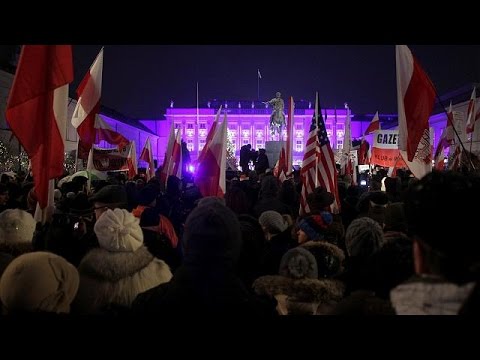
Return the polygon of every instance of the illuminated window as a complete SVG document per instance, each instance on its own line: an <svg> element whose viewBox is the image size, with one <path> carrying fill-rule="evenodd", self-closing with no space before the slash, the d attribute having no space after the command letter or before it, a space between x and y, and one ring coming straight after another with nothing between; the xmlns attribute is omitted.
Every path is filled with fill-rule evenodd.
<svg viewBox="0 0 480 360"><path fill-rule="evenodd" d="M343 140L337 140L337 149L343 149Z"/></svg>
<svg viewBox="0 0 480 360"><path fill-rule="evenodd" d="M192 139L187 139L187 148L189 151L193 151L194 150L194 146L193 141Z"/></svg>
<svg viewBox="0 0 480 360"><path fill-rule="evenodd" d="M263 140L257 140L256 143L256 148L257 150L261 148L264 148L264 144Z"/></svg>
<svg viewBox="0 0 480 360"><path fill-rule="evenodd" d="M302 152L303 150L303 141L301 140L296 140L296 145L295 150L298 152Z"/></svg>
<svg viewBox="0 0 480 360"><path fill-rule="evenodd" d="M206 143L206 140L204 139L199 139L199 150L202 150Z"/></svg>

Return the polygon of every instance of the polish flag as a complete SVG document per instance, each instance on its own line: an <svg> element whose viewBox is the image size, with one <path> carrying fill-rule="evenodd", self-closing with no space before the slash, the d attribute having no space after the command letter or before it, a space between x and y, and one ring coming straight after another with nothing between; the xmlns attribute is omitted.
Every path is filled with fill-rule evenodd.
<svg viewBox="0 0 480 360"><path fill-rule="evenodd" d="M153 153L151 148L150 137L148 137L139 159L144 161L148 163L148 166L146 174L147 181L154 177L155 175L154 163L153 158Z"/></svg>
<svg viewBox="0 0 480 360"><path fill-rule="evenodd" d="M167 147L160 175L160 179L162 183L166 185L168 175L167 174L170 162L172 156L174 141L175 143L175 133L174 122L172 121ZM178 133L182 132L180 131L182 130L178 129Z"/></svg>
<svg viewBox="0 0 480 360"><path fill-rule="evenodd" d="M440 171L444 169L444 149L448 147L449 147L450 144L447 139L447 134L446 129L444 129L441 136L435 152L434 161L434 169L438 170Z"/></svg>
<svg viewBox="0 0 480 360"><path fill-rule="evenodd" d="M207 136L205 144L201 151L201 152L197 160L197 163L200 163L203 159L204 157L209 144L214 136L220 114L222 109L222 104L216 114L212 127L211 127Z"/></svg>
<svg viewBox="0 0 480 360"><path fill-rule="evenodd" d="M197 175L195 181L201 193L204 197L211 196L223 197L226 191L226 153L227 131L227 116L225 112L223 123L217 129L206 151L205 157L198 166Z"/></svg>
<svg viewBox="0 0 480 360"><path fill-rule="evenodd" d="M138 170L136 154L136 146L134 141L132 140L130 143L130 148L127 157L128 178L131 179L137 175L138 174Z"/></svg>
<svg viewBox="0 0 480 360"><path fill-rule="evenodd" d="M72 50L70 45L23 45L16 73L7 103L6 118L10 127L30 158L34 180L34 191L41 209L45 208L49 202L49 180L63 175L64 147L64 135L66 127L68 99L68 85L73 79L73 71Z"/></svg>
<svg viewBox="0 0 480 360"><path fill-rule="evenodd" d="M470 133L474 132L474 128L475 122L478 119L475 115L476 89L474 86L472 93L471 98L469 101L467 113L467 120L466 133Z"/></svg>
<svg viewBox="0 0 480 360"><path fill-rule="evenodd" d="M424 132L429 129L429 117L433 109L436 93L434 86L426 73L421 67L417 59L414 58L409 48L404 45L396 45L396 66L397 88L398 111L399 133L399 150L406 151L408 161L412 162Z"/></svg>
<svg viewBox="0 0 480 360"><path fill-rule="evenodd" d="M165 185L169 176L172 175L182 178L182 167L181 136L181 132L179 128L175 136L174 124L172 123L169 139L161 172L161 180Z"/></svg>
<svg viewBox="0 0 480 360"><path fill-rule="evenodd" d="M447 141L451 144L454 142L454 129L453 131L454 125L454 118L453 113L452 102L450 102L450 104L449 108L447 112L447 124L445 136Z"/></svg>
<svg viewBox="0 0 480 360"><path fill-rule="evenodd" d="M99 144L102 140L114 145L118 145L119 150L128 145L130 142L127 138L112 129L110 125L108 124L97 114L95 121L95 144Z"/></svg>
<svg viewBox="0 0 480 360"><path fill-rule="evenodd" d="M365 136L377 130L380 130L380 125L378 111L377 111L374 116L371 122L365 131L364 136Z"/></svg>
<svg viewBox="0 0 480 360"><path fill-rule="evenodd" d="M182 177L182 153L181 136L181 132L178 130L173 144L172 155L168 165L167 172L167 178L171 175L175 176L181 179Z"/></svg>
<svg viewBox="0 0 480 360"><path fill-rule="evenodd" d="M277 162L276 168L274 170L274 176L278 177L278 178L282 184L286 179L287 177L287 169L286 154L285 149L286 148L282 147L279 158Z"/></svg>
<svg viewBox="0 0 480 360"><path fill-rule="evenodd" d="M71 120L72 124L77 130L79 137L82 142L85 149L89 150L95 142L96 135L95 126L96 116L99 112L100 108L100 100L102 84L103 58L103 49L102 47L94 62L78 87L77 90L78 101Z"/></svg>

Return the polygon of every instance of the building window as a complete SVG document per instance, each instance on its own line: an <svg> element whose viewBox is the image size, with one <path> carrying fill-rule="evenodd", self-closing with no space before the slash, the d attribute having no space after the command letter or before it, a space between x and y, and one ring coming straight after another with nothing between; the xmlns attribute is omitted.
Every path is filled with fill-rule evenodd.
<svg viewBox="0 0 480 360"><path fill-rule="evenodd" d="M263 140L257 140L256 143L256 148L257 150L261 148L264 148L264 144Z"/></svg>
<svg viewBox="0 0 480 360"><path fill-rule="evenodd" d="M303 130L303 124L296 124L295 127L296 130Z"/></svg>
<svg viewBox="0 0 480 360"><path fill-rule="evenodd" d="M343 149L343 140L337 140L337 149Z"/></svg>
<svg viewBox="0 0 480 360"><path fill-rule="evenodd" d="M181 128L181 124L179 123L175 123L174 126L175 129L177 129Z"/></svg>
<svg viewBox="0 0 480 360"><path fill-rule="evenodd" d="M200 123L199 126L200 129L206 129L206 124L204 123Z"/></svg>
<svg viewBox="0 0 480 360"><path fill-rule="evenodd" d="M192 139L187 139L187 148L189 151L193 151L194 150L194 146L193 141Z"/></svg>
<svg viewBox="0 0 480 360"><path fill-rule="evenodd" d="M194 127L192 123L188 123L187 125L187 129L193 129Z"/></svg>
<svg viewBox="0 0 480 360"><path fill-rule="evenodd" d="M302 152L303 150L303 141L301 140L296 140L296 145L295 150L298 152Z"/></svg>
<svg viewBox="0 0 480 360"><path fill-rule="evenodd" d="M201 151L204 147L206 143L206 140L204 139L199 139L199 150Z"/></svg>
<svg viewBox="0 0 480 360"><path fill-rule="evenodd" d="M249 144L249 139L243 139L242 142L243 145L245 145Z"/></svg>

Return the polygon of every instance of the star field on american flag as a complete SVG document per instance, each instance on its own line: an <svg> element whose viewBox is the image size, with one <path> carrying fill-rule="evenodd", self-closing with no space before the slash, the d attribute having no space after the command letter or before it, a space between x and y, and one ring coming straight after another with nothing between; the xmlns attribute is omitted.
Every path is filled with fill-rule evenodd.
<svg viewBox="0 0 480 360"><path fill-rule="evenodd" d="M319 111L318 118L318 136L319 142L320 147L324 145L328 142L329 142L328 135L327 135L325 123L323 117L321 113L321 111ZM313 117L313 122L311 123L314 123L315 118L315 114Z"/></svg>

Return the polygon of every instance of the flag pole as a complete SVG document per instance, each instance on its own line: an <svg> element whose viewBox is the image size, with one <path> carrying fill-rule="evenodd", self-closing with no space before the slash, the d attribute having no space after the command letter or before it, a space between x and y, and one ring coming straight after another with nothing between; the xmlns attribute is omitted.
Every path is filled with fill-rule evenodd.
<svg viewBox="0 0 480 360"><path fill-rule="evenodd" d="M197 106L196 111L195 133L195 143L196 159L198 160L199 155L198 142L198 138L199 118L199 85L197 80L196 87L196 102ZM182 164L182 166L185 166L187 164Z"/></svg>
<svg viewBox="0 0 480 360"><path fill-rule="evenodd" d="M259 85L261 77L261 75L259 69L257 69L257 100L260 101L260 94Z"/></svg>
<svg viewBox="0 0 480 360"><path fill-rule="evenodd" d="M317 134L318 134L318 119L319 103L318 92L316 92L315 105L315 114L314 112L315 119L315 123ZM318 162L318 149L316 149L316 154L315 158L316 163L315 172L315 187L318 187ZM318 144L318 135L317 136L317 143L315 144Z"/></svg>
<svg viewBox="0 0 480 360"><path fill-rule="evenodd" d="M462 148L465 153L466 151L465 147L454 125L453 120L452 123L452 127ZM448 114L445 109L445 107L438 94L436 94L438 101L440 104L443 110L447 115L447 120L448 118ZM472 154L470 153L469 152L468 157L470 165L473 170L476 170L472 160ZM453 119L453 111L452 113L452 121Z"/></svg>

